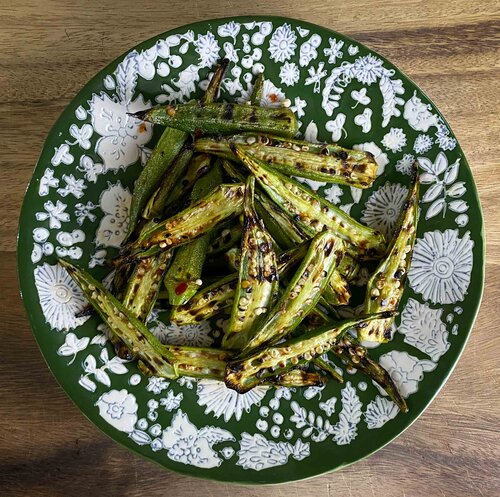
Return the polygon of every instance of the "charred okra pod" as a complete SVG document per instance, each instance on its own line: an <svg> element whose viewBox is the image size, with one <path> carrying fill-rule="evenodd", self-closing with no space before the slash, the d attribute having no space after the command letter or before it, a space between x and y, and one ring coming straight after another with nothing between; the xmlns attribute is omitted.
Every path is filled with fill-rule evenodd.
<svg viewBox="0 0 500 497"><path fill-rule="evenodd" d="M223 228L220 232L216 232L213 240L207 250L208 254L215 255L224 252L233 247L240 242L242 234L242 228L241 223L237 222L231 226Z"/></svg>
<svg viewBox="0 0 500 497"><path fill-rule="evenodd" d="M317 233L327 229L337 234L354 247L355 251L363 258L368 259L382 256L386 249L386 242L384 236L379 232L361 224L356 221L343 211L326 200L319 196L297 181L272 170L266 165L250 156L239 146L235 145L232 150L256 177L263 188L275 203L281 207L288 215L296 221L299 226L307 228L312 227Z"/></svg>
<svg viewBox="0 0 500 497"><path fill-rule="evenodd" d="M239 271L240 266L241 262L241 249L238 247L233 247L227 251L224 255L224 259L227 264L229 269L233 271Z"/></svg>
<svg viewBox="0 0 500 497"><path fill-rule="evenodd" d="M277 386L287 387L291 388L298 387L323 386L326 382L325 378L321 375L314 372L310 372L299 368L297 368L273 377L268 378L265 384L271 384Z"/></svg>
<svg viewBox="0 0 500 497"><path fill-rule="evenodd" d="M246 392L271 376L276 376L308 362L326 352L336 345L338 339L350 329L363 322L378 318L392 317L392 313L383 313L372 316L365 316L355 319L327 325L281 343L270 347L261 347L250 354L238 359L230 361L227 365L225 376L225 382L228 387L240 393Z"/></svg>
<svg viewBox="0 0 500 497"><path fill-rule="evenodd" d="M328 232L317 234L311 242L306 255L278 301L273 307L268 316L260 328L247 342L243 350L243 355L263 344L274 343L287 335L297 327L304 318L316 305L334 269L343 256L344 250L344 244L340 238Z"/></svg>
<svg viewBox="0 0 500 497"><path fill-rule="evenodd" d="M169 378L176 378L181 375L186 375L195 377L220 379L224 371L226 362L229 357L229 353L217 349L164 345L153 335L143 323L132 315L129 310L91 276L82 270L65 261L61 260L62 265L82 290L87 298L113 333L123 341L129 350L140 359L150 373Z"/></svg>
<svg viewBox="0 0 500 497"><path fill-rule="evenodd" d="M254 84L250 101L251 105L260 106L263 94L264 80L264 73L260 72L257 76Z"/></svg>
<svg viewBox="0 0 500 497"><path fill-rule="evenodd" d="M162 222L152 224L150 228L143 229L136 242L124 248L124 255L129 256L143 257L151 254L144 249L157 248L161 250L175 247L186 243L210 231L214 226L240 214L243 208L243 198L245 188L243 184L224 184L219 186L210 193L184 210Z"/></svg>
<svg viewBox="0 0 500 497"><path fill-rule="evenodd" d="M231 159L231 144L236 144L242 147L245 152L256 159L264 162L274 169L288 176L297 176L316 180L343 184L360 188L368 188L372 184L376 177L378 167L373 155L369 152L346 149L337 145L317 144L295 139L285 139L281 137L256 133L248 133L229 137L212 138L202 138L196 141L194 146L197 151L219 155Z"/></svg>
<svg viewBox="0 0 500 497"><path fill-rule="evenodd" d="M241 258L238 283L235 293L232 310L227 331L222 340L222 346L226 349L239 349L244 346L248 339L261 323L277 292L278 281L277 262L271 239L262 222L257 216L254 207L254 197L255 177L249 177L246 184L244 204L244 228L241 249Z"/></svg>
<svg viewBox="0 0 500 497"><path fill-rule="evenodd" d="M201 284L201 274L207 251L210 238L210 234L206 234L191 242L182 246L177 249L172 263L165 276L165 286L169 295L169 301L171 305L177 306L185 303L198 291ZM191 197L192 201L196 201L208 194L222 182L222 172L220 167L217 163L207 174L198 180L193 189Z"/></svg>
<svg viewBox="0 0 500 497"><path fill-rule="evenodd" d="M390 245L386 256L376 269L368 282L367 287L364 306L364 313L380 312L384 310L396 310L403 294L407 274L411 263L413 248L415 241L418 218L419 183L416 163L415 162L413 177L408 196L398 222L398 227ZM365 328L357 329L357 335L360 340L364 340L380 342L387 342L390 338L390 326L393 321L373 321Z"/></svg>
<svg viewBox="0 0 500 497"><path fill-rule="evenodd" d="M146 121L178 129L188 133L221 134L232 134L244 131L259 131L271 133L281 136L291 137L295 135L298 129L296 117L289 108L264 108L250 105L229 103L213 103L204 105L200 102L196 104L163 105L135 113L134 117Z"/></svg>

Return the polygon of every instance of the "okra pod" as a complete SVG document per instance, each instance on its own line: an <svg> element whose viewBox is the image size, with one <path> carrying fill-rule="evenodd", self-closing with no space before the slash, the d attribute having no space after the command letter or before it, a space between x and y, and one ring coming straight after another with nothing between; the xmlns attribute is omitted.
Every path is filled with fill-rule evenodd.
<svg viewBox="0 0 500 497"><path fill-rule="evenodd" d="M248 339L258 327L276 295L278 284L278 276L276 256L273 247L271 238L254 209L254 198L255 178L251 176L247 179L244 203L244 228L241 249L241 260L239 268L239 277L227 331L222 339L222 347L226 349L239 349L244 346Z"/></svg>
<svg viewBox="0 0 500 497"><path fill-rule="evenodd" d="M415 162L413 177L408 196L398 221L398 227L390 244L387 254L368 281L364 305L364 313L370 313L397 309L403 293L407 274L410 266L415 241L418 218L418 208L419 186L417 166ZM361 328L357 330L358 339L379 342L386 342L391 338L390 327L393 321L375 321L365 328Z"/></svg>
<svg viewBox="0 0 500 497"><path fill-rule="evenodd" d="M219 63L216 68L210 81L206 91L200 100L201 104L207 104L217 101L218 95L223 78L225 72L229 64L229 60L227 58L223 58Z"/></svg>
<svg viewBox="0 0 500 497"><path fill-rule="evenodd" d="M256 106L260 106L263 94L264 80L264 72L260 72L256 77L252 92L250 101L251 105Z"/></svg>
<svg viewBox="0 0 500 497"><path fill-rule="evenodd" d="M347 363L349 366L359 370L381 386L389 396L398 406L402 412L408 412L408 408L405 400L400 394L397 388L389 374L381 365L371 359L368 354L366 348L361 346L357 340L350 336L346 335L339 340L331 350L335 355ZM386 321L392 321L394 318L394 313L387 311L385 312L391 315ZM370 324L371 321L366 323L367 328ZM360 329L359 325L355 328Z"/></svg>
<svg viewBox="0 0 500 497"><path fill-rule="evenodd" d="M150 228L143 229L136 242L124 248L123 253L129 257L143 257L150 254L146 249L159 247L160 251L178 246L186 243L210 231L214 226L240 214L243 209L243 199L245 187L243 184L224 184L219 186L210 193L184 210L162 222L152 224Z"/></svg>
<svg viewBox="0 0 500 497"><path fill-rule="evenodd" d="M128 309L131 314L142 322L146 322L149 315L156 301L162 280L172 255L171 251L163 251L157 255L139 260L129 280L122 303Z"/></svg>
<svg viewBox="0 0 500 497"><path fill-rule="evenodd" d="M178 248L175 253L172 263L165 276L165 284L169 297L169 303L175 306L185 304L198 290L202 283L201 278L202 269L204 264L208 246L210 241L210 235L206 234ZM220 165L216 164L207 174L198 180L194 186L191 197L191 201L196 201L208 194L222 182L222 171Z"/></svg>
<svg viewBox="0 0 500 497"><path fill-rule="evenodd" d="M143 210L142 215L145 219L149 220L162 217L167 203L174 189L184 175L193 156L193 149L185 147L179 153L170 167L164 175L159 186L156 191L152 194Z"/></svg>
<svg viewBox="0 0 500 497"><path fill-rule="evenodd" d="M229 308L232 304L238 282L238 272L227 276L207 287L202 289L196 294L184 305L175 307L170 316L170 320L177 325L184 325L193 324L210 318L216 315L221 311ZM295 249L281 254L277 259L277 266L280 277L286 274L302 260L307 251L307 246L304 244Z"/></svg>
<svg viewBox="0 0 500 497"><path fill-rule="evenodd" d="M283 387L294 388L316 386L323 386L326 382L325 378L321 375L317 373L308 371L298 368L297 368L273 377L268 378L265 384L271 384Z"/></svg>
<svg viewBox="0 0 500 497"><path fill-rule="evenodd" d="M333 271L343 255L344 251L344 244L341 239L329 232L324 232L315 236L311 242L306 255L278 301L273 307L268 316L260 328L247 342L243 350L243 355L263 344L274 343L287 335L297 327L304 318L316 305Z"/></svg>
<svg viewBox="0 0 500 497"><path fill-rule="evenodd" d="M178 129L191 134L232 134L244 131L259 131L273 133L280 136L292 137L298 132L297 120L293 112L287 108L264 108L250 105L230 103L218 103L204 104L200 102L194 105L190 104L166 105L158 106L132 114L135 118L161 125Z"/></svg>
<svg viewBox="0 0 500 497"><path fill-rule="evenodd" d="M226 251L234 246L241 240L242 232L242 228L241 223L237 222L230 227L224 227L221 231L216 233L213 240L208 248L207 252L211 255L215 255Z"/></svg>
<svg viewBox="0 0 500 497"><path fill-rule="evenodd" d="M342 384L344 382L343 375L339 374L335 367L331 365L325 360L321 357L316 357L313 361L314 365L316 366L327 373L338 382Z"/></svg>
<svg viewBox="0 0 500 497"><path fill-rule="evenodd" d="M233 271L239 271L240 266L241 262L241 249L238 247L233 247L224 253L224 259L227 264L229 269Z"/></svg>
<svg viewBox="0 0 500 497"><path fill-rule="evenodd" d="M186 375L195 377L220 379L224 371L226 362L230 358L228 353L218 349L163 345L148 329L142 322L132 315L130 311L89 274L65 261L61 260L62 265L82 290L86 297L110 329L112 333L119 337L138 359L144 363L151 374L173 379L181 375Z"/></svg>
<svg viewBox="0 0 500 497"><path fill-rule="evenodd" d="M240 393L246 392L271 376L279 375L293 368L307 363L326 352L336 345L338 339L346 333L349 329L369 320L386 317L392 317L392 313L383 313L375 315L362 317L332 324L328 324L297 337L291 338L282 343L269 347L264 346L241 358L228 362L225 375L226 386Z"/></svg>
<svg viewBox="0 0 500 497"><path fill-rule="evenodd" d="M305 229L313 228L317 233L327 229L337 234L352 246L359 256L366 259L381 257L386 251L386 242L383 234L356 221L339 208L314 193L296 180L287 177L278 172L274 171L263 163L246 154L243 148L238 145L231 145L234 153L248 168L256 177L262 187L275 203L281 207L297 224Z"/></svg>
<svg viewBox="0 0 500 497"><path fill-rule="evenodd" d="M231 144L240 145L245 152L254 158L264 162L274 169L288 176L298 176L314 180L342 184L360 188L367 188L371 186L376 177L378 166L371 152L352 150L333 144L317 144L295 139L285 139L281 137L256 133L245 133L245 134L227 137L218 137L202 138L195 141L194 146L196 151L219 155L225 158L231 158Z"/></svg>

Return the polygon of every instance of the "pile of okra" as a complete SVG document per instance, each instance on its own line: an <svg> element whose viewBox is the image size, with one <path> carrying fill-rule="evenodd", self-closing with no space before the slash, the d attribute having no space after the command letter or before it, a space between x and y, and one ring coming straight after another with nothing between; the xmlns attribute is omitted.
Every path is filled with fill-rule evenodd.
<svg viewBox="0 0 500 497"><path fill-rule="evenodd" d="M376 177L377 165L370 152L350 150L337 144L313 143L297 139L297 120L289 107L261 108L264 75L257 75L251 100L248 104L218 103L219 88L229 61L223 60L214 72L203 98L185 104L157 106L130 116L165 128L136 182L131 205L128 234L117 257L111 262L115 268L113 285L110 291L88 274L64 260L60 261L83 291L91 305L109 327L116 350L123 357L135 358L143 374L174 378L184 375L222 380L230 388L243 393L258 385L298 387L324 384L329 378L342 383L341 368L358 370L380 385L403 412L408 408L386 370L369 356L363 341L387 342L404 288L405 280L411 259L417 225L419 184L416 163L409 192L393 235L386 238L380 232L361 224L293 178L299 177L369 189ZM145 325L154 306L170 310L170 321L181 327L224 314L230 317L218 349L162 344ZM376 266L367 284L362 315L353 319L341 320L339 310L351 300L350 284L356 279L361 263L372 260Z"/></svg>

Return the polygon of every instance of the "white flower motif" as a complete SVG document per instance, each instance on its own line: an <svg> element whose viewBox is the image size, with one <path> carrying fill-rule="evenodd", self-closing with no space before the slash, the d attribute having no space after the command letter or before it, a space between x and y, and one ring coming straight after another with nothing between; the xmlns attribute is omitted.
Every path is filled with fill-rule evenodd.
<svg viewBox="0 0 500 497"><path fill-rule="evenodd" d="M71 332L66 334L64 344L59 347L56 353L61 356L73 356L68 365L72 364L76 358L77 353L86 349L91 339L85 336L80 339L73 333Z"/></svg>
<svg viewBox="0 0 500 497"><path fill-rule="evenodd" d="M367 105L371 102L371 98L367 95L367 89L364 87L359 90L360 91L354 90L351 92L351 96L356 102L356 103L353 108L354 108L359 104L363 105Z"/></svg>
<svg viewBox="0 0 500 497"><path fill-rule="evenodd" d="M281 66L279 76L282 84L284 84L287 86L292 86L296 84L299 80L300 72L296 64L292 62L286 62Z"/></svg>
<svg viewBox="0 0 500 497"><path fill-rule="evenodd" d="M424 153L431 149L433 143L432 139L429 135L423 134L419 134L415 140L413 148L415 152L419 154Z"/></svg>
<svg viewBox="0 0 500 497"><path fill-rule="evenodd" d="M96 216L91 212L98 207L89 200L86 204L80 203L75 204L75 216L78 224L81 226L85 220L85 219L89 219L90 222L94 222L96 220Z"/></svg>
<svg viewBox="0 0 500 497"><path fill-rule="evenodd" d="M318 54L317 49L321 43L321 38L318 34L313 34L308 41L301 45L300 50L299 63L301 67L305 67L313 60L317 58Z"/></svg>
<svg viewBox="0 0 500 497"><path fill-rule="evenodd" d="M183 399L183 394L181 391L179 394L175 395L173 391L169 390L166 397L160 399L160 404L164 407L166 411L171 411L179 409L180 404Z"/></svg>
<svg viewBox="0 0 500 497"><path fill-rule="evenodd" d="M36 212L36 219L39 221L49 220L49 227L52 229L57 229L61 228L61 222L68 222L70 218L69 214L65 212L67 205L61 202L62 201L57 200L55 205L52 201L45 202L44 205L45 212Z"/></svg>
<svg viewBox="0 0 500 497"><path fill-rule="evenodd" d="M241 24L233 21L231 21L218 27L217 31L219 36L224 37L230 37L232 38L234 43L236 43L236 38L241 28Z"/></svg>
<svg viewBox="0 0 500 497"><path fill-rule="evenodd" d="M169 103L176 101L182 102L188 99L192 93L196 91L196 82L200 80L199 72L202 67L192 64L180 72L177 79L172 79L171 83L179 89L175 91L170 85L166 84L161 86L162 90L166 92L166 94L160 94L156 96L156 101L161 104L168 102Z"/></svg>
<svg viewBox="0 0 500 497"><path fill-rule="evenodd" d="M373 142L367 142L359 144L353 146L353 149L358 150L369 152L374 156L374 158L378 165L377 176L380 176L384 171L386 166L389 162L387 154L383 153L381 149Z"/></svg>
<svg viewBox="0 0 500 497"><path fill-rule="evenodd" d="M397 330L405 336L404 341L415 347L430 356L433 361L437 362L442 355L449 349L450 345L448 341L448 332L445 325L441 319L443 313L443 309L431 309L426 303L422 304L414 299L410 298L401 315L401 322Z"/></svg>
<svg viewBox="0 0 500 497"><path fill-rule="evenodd" d="M151 331L162 343L166 343L174 345L184 345L200 347L208 347L214 342L210 335L211 329L209 322L205 321L194 325L178 326L172 323L168 325L159 320L154 322Z"/></svg>
<svg viewBox="0 0 500 497"><path fill-rule="evenodd" d="M450 132L444 123L440 122L437 126L436 139L436 143L440 146L442 150L452 150L456 147L457 141L453 138L449 136Z"/></svg>
<svg viewBox="0 0 500 497"><path fill-rule="evenodd" d="M379 357L379 362L382 367L387 370L403 398L407 398L418 390L418 385L424 376L424 372L429 372L434 370L437 364L429 360L421 360L404 352L394 350ZM374 384L383 396L387 396L385 392L378 384Z"/></svg>
<svg viewBox="0 0 500 497"><path fill-rule="evenodd" d="M177 382L180 386L185 387L189 390L192 390L196 381L194 378L192 378L185 376L181 376L181 377L177 379Z"/></svg>
<svg viewBox="0 0 500 497"><path fill-rule="evenodd" d="M380 428L387 422L395 417L399 411L397 405L393 402L383 397L377 395L376 398L369 403L364 414L364 418L367 425L368 429L375 429Z"/></svg>
<svg viewBox="0 0 500 497"><path fill-rule="evenodd" d="M327 121L325 127L327 131L331 132L332 140L334 142L338 142L342 136L343 131L347 137L347 133L344 128L344 125L346 121L346 115L342 113L338 113L335 119Z"/></svg>
<svg viewBox="0 0 500 497"><path fill-rule="evenodd" d="M371 121L371 119L373 112L371 108L365 108L363 112L363 113L357 115L354 119L354 123L362 128L363 133L367 133L370 132L372 126Z"/></svg>
<svg viewBox="0 0 500 497"><path fill-rule="evenodd" d="M215 37L210 31L205 35L198 35L197 39L194 43L196 48L195 49L199 56L200 63L200 67L211 67L218 61L220 48L217 41Z"/></svg>
<svg viewBox="0 0 500 497"><path fill-rule="evenodd" d="M168 457L174 461L179 463L186 464L202 468L212 468L220 466L223 461L213 448L213 445L225 441L234 441L234 437L229 431L211 426L206 426L200 429L190 422L188 416L179 409L173 417L171 425L164 431L162 436L163 446L167 451Z"/></svg>
<svg viewBox="0 0 500 497"><path fill-rule="evenodd" d="M369 86L375 82L383 75L383 61L377 57L370 54L356 59L351 69L353 76L361 83Z"/></svg>
<svg viewBox="0 0 500 497"><path fill-rule="evenodd" d="M383 136L382 144L386 149L390 150L394 153L399 152L405 147L407 142L405 133L404 133L403 129L399 128L391 128L389 132Z"/></svg>
<svg viewBox="0 0 500 497"><path fill-rule="evenodd" d="M328 60L329 64L335 64L337 59L343 57L343 53L341 50L345 42L341 40L338 41L334 38L330 38L329 41L330 47L323 50L325 56L327 56L330 58Z"/></svg>
<svg viewBox="0 0 500 497"><path fill-rule="evenodd" d="M81 290L63 268L59 265L50 265L46 263L41 266L36 267L34 271L35 283L38 292L40 305L47 323L54 329L58 331L64 331L73 329L84 323L89 317L76 318L75 315L88 304Z"/></svg>
<svg viewBox="0 0 500 497"><path fill-rule="evenodd" d="M333 426L332 430L335 442L339 445L345 445L350 443L357 437L357 425L360 421L362 404L356 392L356 389L352 386L350 382L347 382L345 388L341 390L342 409L339 415L339 421Z"/></svg>
<svg viewBox="0 0 500 497"><path fill-rule="evenodd" d="M76 142L82 149L87 150L91 149L91 144L90 139L93 133L93 129L91 125L87 123L83 125L81 129L75 124L72 124L69 129L69 132L72 137L75 138Z"/></svg>
<svg viewBox="0 0 500 497"><path fill-rule="evenodd" d="M112 100L107 94L102 93L98 95L93 95L90 104L91 121L95 131L101 136L96 145L96 151L103 160L104 171L126 168L138 160L140 156L140 148L150 140L152 135L152 125L131 117L128 113L136 112L147 108L151 105L143 99L141 94L134 101L126 102ZM86 167L80 162L81 167Z"/></svg>
<svg viewBox="0 0 500 497"><path fill-rule="evenodd" d="M85 173L85 177L89 182L96 183L97 179L99 175L104 173L104 166L99 163L95 163L90 157L83 155L80 159L79 165L75 168L79 171Z"/></svg>
<svg viewBox="0 0 500 497"><path fill-rule="evenodd" d="M307 105L307 102L299 97L295 97L294 101L294 105L290 107L292 111L296 114L299 119L305 115L304 109Z"/></svg>
<svg viewBox="0 0 500 497"><path fill-rule="evenodd" d="M424 237L416 241L410 270L408 274L411 288L432 303L447 304L463 301L469 287L473 263L473 256L472 251L474 243L470 238L470 232L466 232L461 239L458 235L458 230L447 229L443 232L437 230L424 233Z"/></svg>
<svg viewBox="0 0 500 497"><path fill-rule="evenodd" d="M58 166L62 163L66 165L69 165L73 163L74 159L73 155L69 151L69 145L65 143L54 149L54 155L51 160L51 164L54 166Z"/></svg>
<svg viewBox="0 0 500 497"><path fill-rule="evenodd" d="M275 442L267 439L261 434L250 435L244 431L240 443L240 449L237 453L238 457L236 464L244 469L251 469L257 471L286 464L290 456L297 460L304 459L310 455L309 447L309 443L304 443L299 439L296 443L296 448L287 442Z"/></svg>
<svg viewBox="0 0 500 497"><path fill-rule="evenodd" d="M400 184L387 182L371 194L367 201L361 217L361 221L371 227L380 231L385 235L390 236L394 229L400 213L408 193L408 188Z"/></svg>
<svg viewBox="0 0 500 497"><path fill-rule="evenodd" d="M237 63L239 59L238 54L239 49L236 49L233 44L229 42L225 42L223 45L224 53L225 58L232 62Z"/></svg>
<svg viewBox="0 0 500 497"><path fill-rule="evenodd" d="M253 406L261 402L267 392L268 387L262 386L257 387L244 394L240 394L233 390L226 387L224 383L220 381L207 379L203 379L198 382L197 388L198 404L205 407L205 414L212 413L217 418L223 415L226 422L234 416L237 421L241 419L243 412L249 412Z"/></svg>
<svg viewBox="0 0 500 497"><path fill-rule="evenodd" d="M328 201L336 205L337 205L341 202L341 198L343 194L343 190L340 186L336 184L332 184L330 188L329 188L324 191L325 197Z"/></svg>
<svg viewBox="0 0 500 497"><path fill-rule="evenodd" d="M50 233L48 229L42 227L38 227L33 230L33 236L34 242L33 250L31 255L31 259L33 263L38 263L44 255L48 256L53 254L54 250L53 244L47 241L49 237Z"/></svg>
<svg viewBox="0 0 500 497"><path fill-rule="evenodd" d="M66 175L64 174L62 177L66 184L65 188L60 188L57 190L58 194L64 197L71 194L78 199L84 195L84 191L87 187L85 184L83 179L76 179L72 174Z"/></svg>
<svg viewBox="0 0 500 497"><path fill-rule="evenodd" d="M349 55L353 56L357 54L359 51L359 47L354 45L350 45L348 48L348 51Z"/></svg>
<svg viewBox="0 0 500 497"><path fill-rule="evenodd" d="M410 175L413 169L413 164L415 160L414 156L410 154L404 154L403 158L397 161L397 162L395 166L396 170L402 174L409 175Z"/></svg>
<svg viewBox="0 0 500 497"><path fill-rule="evenodd" d="M99 201L101 210L106 214L101 220L98 228L96 232L96 244L99 246L114 247L119 248L127 233L129 221L129 210L132 196L128 189L123 187L119 181L114 184L108 183L108 188L102 192Z"/></svg>
<svg viewBox="0 0 500 497"><path fill-rule="evenodd" d="M92 255L88 265L91 269L97 266L102 266L105 264L107 255L107 251L105 249L102 249L98 250L93 254Z"/></svg>
<svg viewBox="0 0 500 497"><path fill-rule="evenodd" d="M152 80L156 73L156 71L154 63L158 56L157 46L155 45L135 55L135 60L137 64L137 71L140 76L147 80Z"/></svg>
<svg viewBox="0 0 500 497"><path fill-rule="evenodd" d="M437 125L437 115L431 113L432 106L429 104L424 104L417 96L415 91L412 97L405 103L403 117L407 120L410 126L417 131L427 132L430 127Z"/></svg>
<svg viewBox="0 0 500 497"><path fill-rule="evenodd" d="M59 179L54 177L54 171L48 167L44 172L39 184L39 196L48 196L50 188L55 188L59 186Z"/></svg>
<svg viewBox="0 0 500 497"><path fill-rule="evenodd" d="M160 394L162 391L168 388L169 384L165 379L161 377L152 376L148 378L148 386L147 384L146 390L155 394L156 395Z"/></svg>
<svg viewBox="0 0 500 497"><path fill-rule="evenodd" d="M132 432L137 419L137 413L138 407L135 396L129 393L125 388L121 390L111 390L101 395L95 404L99 409L100 416L111 425L120 431L128 433Z"/></svg>
<svg viewBox="0 0 500 497"><path fill-rule="evenodd" d="M272 34L269 45L270 58L276 62L284 62L290 59L294 54L297 46L296 41L296 35L289 24L286 23L278 28Z"/></svg>
<svg viewBox="0 0 500 497"><path fill-rule="evenodd" d="M305 81L305 86L313 84L314 85L313 90L314 93L320 93L321 81L327 74L327 72L324 68L324 62L320 62L317 68L311 67L308 69L309 77Z"/></svg>
<svg viewBox="0 0 500 497"><path fill-rule="evenodd" d="M323 410L328 417L331 417L335 411L335 406L337 401L337 397L331 397L325 402L320 402L318 405L321 410Z"/></svg>

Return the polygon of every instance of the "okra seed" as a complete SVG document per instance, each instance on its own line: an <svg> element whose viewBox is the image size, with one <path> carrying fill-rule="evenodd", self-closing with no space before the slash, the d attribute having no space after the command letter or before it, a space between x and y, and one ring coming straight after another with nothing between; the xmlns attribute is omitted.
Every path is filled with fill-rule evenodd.
<svg viewBox="0 0 500 497"><path fill-rule="evenodd" d="M202 284L203 283L201 279L197 279L196 281L195 279L195 283L197 286L201 286Z"/></svg>
<svg viewBox="0 0 500 497"><path fill-rule="evenodd" d="M308 352L305 352L303 356L306 361L308 361L312 359L312 355Z"/></svg>
<svg viewBox="0 0 500 497"><path fill-rule="evenodd" d="M256 142L256 138L253 136L251 136L247 138L246 142L250 145L254 144Z"/></svg>
<svg viewBox="0 0 500 497"><path fill-rule="evenodd" d="M354 355L351 359L354 364L358 364L360 363L360 359L358 355Z"/></svg>
<svg viewBox="0 0 500 497"><path fill-rule="evenodd" d="M167 246L168 245L164 242L160 242L159 245L160 248L166 248Z"/></svg>
<svg viewBox="0 0 500 497"><path fill-rule="evenodd" d="M293 150L296 151L300 151L301 149L301 147L295 144L293 144L292 147Z"/></svg>
<svg viewBox="0 0 500 497"><path fill-rule="evenodd" d="M378 297L380 295L380 291L378 289L374 288L371 292L371 295L375 297Z"/></svg>
<svg viewBox="0 0 500 497"><path fill-rule="evenodd" d="M291 100L287 98L285 99L281 102L281 105L286 108L290 107L291 105Z"/></svg>
<svg viewBox="0 0 500 497"><path fill-rule="evenodd" d="M298 364L299 360L298 357L295 356L291 358L291 363L294 365Z"/></svg>
<svg viewBox="0 0 500 497"><path fill-rule="evenodd" d="M304 145L301 147L302 151L309 151L309 147L308 145Z"/></svg>

